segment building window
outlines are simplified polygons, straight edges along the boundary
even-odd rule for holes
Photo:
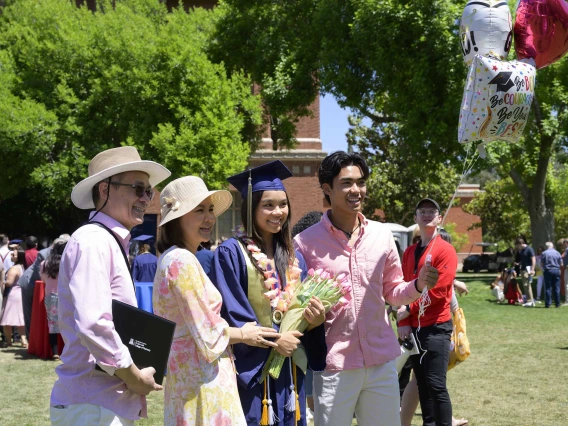
[[[303,171],[304,174],[311,174],[311,166],[304,166]]]
[[[296,175],[300,173],[300,167],[296,165],[295,164],[292,168],[292,173]]]
[[[214,237],[213,243],[216,243],[222,240],[231,238],[234,234],[234,230],[236,226],[241,224],[241,212],[242,198],[239,192],[232,192],[233,198],[233,202],[230,208],[217,218],[213,233]]]

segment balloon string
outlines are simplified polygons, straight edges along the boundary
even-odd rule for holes
[[[441,223],[438,227],[442,228],[455,199],[459,189],[465,179],[470,173],[479,157],[479,153],[475,149],[473,155],[468,164],[469,153],[473,144],[469,144],[464,161],[463,171],[453,195],[449,203]],[[428,287],[425,286],[419,299],[418,325],[417,332],[421,330],[420,318],[424,315],[426,310],[431,304],[431,300],[429,296]],[[431,266],[432,257],[431,253],[435,243],[436,239],[431,244],[426,256],[426,265]],[[420,342],[418,338],[418,334],[416,334],[416,340],[420,349],[423,353],[419,360],[422,364],[422,360],[427,351],[422,349]]]

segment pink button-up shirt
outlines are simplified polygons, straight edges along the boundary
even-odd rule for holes
[[[71,236],[61,259],[58,281],[58,293],[59,301],[58,312],[60,331],[66,345],[60,359],[64,362],[55,369],[59,377],[54,386],[51,397],[51,406],[88,403],[102,406],[127,419],[135,420],[146,416],[146,398],[129,391],[123,381],[114,375],[115,370],[130,367],[132,361],[128,348],[124,345],[114,328],[112,313],[112,298],[137,307],[132,279],[122,253],[115,240],[106,230],[95,224],[89,224],[80,228]],[[130,232],[114,219],[99,212],[94,219],[111,229],[126,250],[130,239]],[[97,363],[104,371],[94,370]]]
[[[332,310],[326,315],[325,330],[327,349],[326,370],[331,371],[355,369],[383,364],[396,358],[400,353],[400,348],[389,320],[385,307],[385,300],[392,305],[398,306],[410,303],[419,297],[420,293],[416,291],[414,282],[404,282],[399,256],[391,231],[380,223],[368,220],[360,213],[361,226],[359,235],[352,246],[348,246],[348,240],[343,232],[332,225],[326,212],[320,222],[295,237],[294,242],[296,249],[303,255],[308,267],[315,269],[321,268],[335,275],[344,273],[349,277],[352,287],[352,301],[346,306],[337,310]]]

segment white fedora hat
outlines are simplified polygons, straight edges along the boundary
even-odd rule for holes
[[[167,222],[180,217],[191,211],[199,205],[202,201],[211,196],[214,206],[214,213],[216,217],[220,215],[232,205],[233,198],[230,192],[225,190],[215,190],[209,191],[202,179],[195,176],[187,176],[175,180],[169,183],[163,190],[160,197],[161,213],[162,219],[159,226],[163,226]]]
[[[148,174],[150,185],[153,187],[167,178],[171,175],[170,171],[163,166],[155,162],[142,160],[136,148],[131,146],[124,146],[103,151],[95,156],[90,162],[88,168],[88,177],[77,184],[73,189],[71,195],[71,199],[74,205],[81,209],[90,209],[95,208],[92,197],[92,188],[101,181],[117,174],[130,171],[140,171]]]

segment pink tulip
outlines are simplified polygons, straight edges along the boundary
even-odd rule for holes
[[[340,283],[347,278],[347,275],[344,273],[342,273],[338,275],[335,280],[339,283]]]
[[[310,268],[308,271],[308,275],[312,277],[314,276],[315,272],[313,268]]]
[[[321,269],[317,269],[314,273],[314,275],[319,276],[321,276],[324,271],[324,270],[320,268]]]
[[[256,253],[261,251],[257,246],[249,244],[248,246],[247,244],[247,250],[252,251],[250,252],[254,252]]]
[[[320,275],[322,279],[327,280],[325,279],[329,279],[331,278],[331,274],[329,272],[325,271],[323,271]]]

